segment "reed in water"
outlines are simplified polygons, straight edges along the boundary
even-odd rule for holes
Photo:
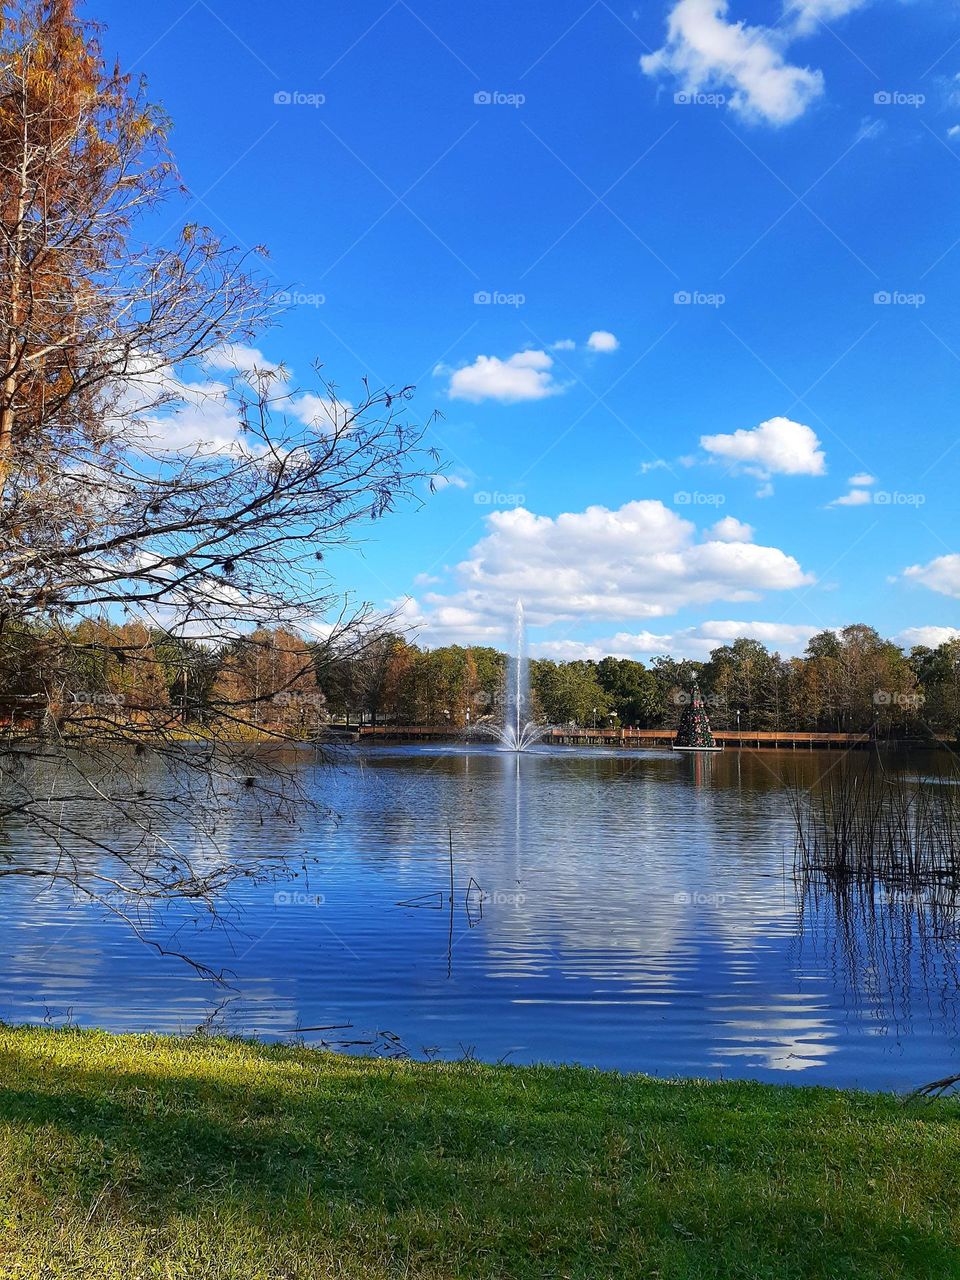
[[[901,770],[887,770],[878,762],[866,766],[846,761],[825,775],[813,791],[794,791],[793,809],[796,826],[796,872],[805,879],[815,878],[836,885],[854,882],[871,882],[892,889],[916,891],[933,888],[960,890],[960,772],[955,768],[927,775],[909,775]]]

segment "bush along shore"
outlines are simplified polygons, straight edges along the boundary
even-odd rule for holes
[[[209,1037],[116,1036],[101,1032],[0,1027],[0,1273],[5,1279],[161,1280],[425,1277],[723,1278],[947,1277],[960,1275],[960,1104],[904,1102],[892,1096],[746,1083],[670,1082],[571,1067],[501,1067],[352,1058],[307,1049]]]

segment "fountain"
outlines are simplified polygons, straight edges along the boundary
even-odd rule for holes
[[[496,739],[504,750],[521,753],[540,740],[546,730],[545,726],[538,725],[530,716],[529,665],[526,650],[526,632],[523,604],[519,599],[516,604],[514,624],[514,642],[508,660],[506,684],[501,725],[479,725],[480,731]]]

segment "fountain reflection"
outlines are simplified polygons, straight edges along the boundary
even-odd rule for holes
[[[187,911],[171,906],[166,923],[182,947],[211,967],[232,969],[239,998],[224,1016],[230,1030],[263,1034],[350,1024],[355,1042],[367,1048],[388,1029],[415,1055],[427,1046],[453,1058],[470,1047],[483,1059],[560,1060],[668,1074],[732,1074],[889,1088],[910,1087],[949,1070],[955,1057],[959,999],[957,904],[898,901],[794,889],[789,788],[796,779],[809,786],[835,763],[833,755],[726,753],[681,767],[672,753],[564,749],[503,752],[477,743],[468,747],[370,747],[313,776],[319,804],[299,830],[272,827],[238,815],[222,820],[220,847],[259,866],[302,859],[301,879],[277,886],[252,876],[236,886],[223,906],[233,928],[198,930]],[[76,1021],[127,1029],[186,1030],[198,1025],[215,996],[180,961],[157,957],[118,922],[85,905],[0,878],[0,1018],[18,1022],[72,1009]],[[26,832],[9,833],[23,852],[31,840]],[[411,906],[425,894],[443,910]],[[321,818],[325,804],[340,818]]]

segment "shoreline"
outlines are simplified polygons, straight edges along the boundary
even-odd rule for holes
[[[505,1066],[363,1058],[259,1041],[205,1036],[115,1035],[100,1031],[0,1026],[0,1274],[16,1277],[242,1277],[246,1280],[298,1280],[302,1277],[544,1277],[770,1278],[947,1276],[960,1270],[960,1101],[904,1102],[894,1096],[806,1086],[659,1079],[577,1067]]]

